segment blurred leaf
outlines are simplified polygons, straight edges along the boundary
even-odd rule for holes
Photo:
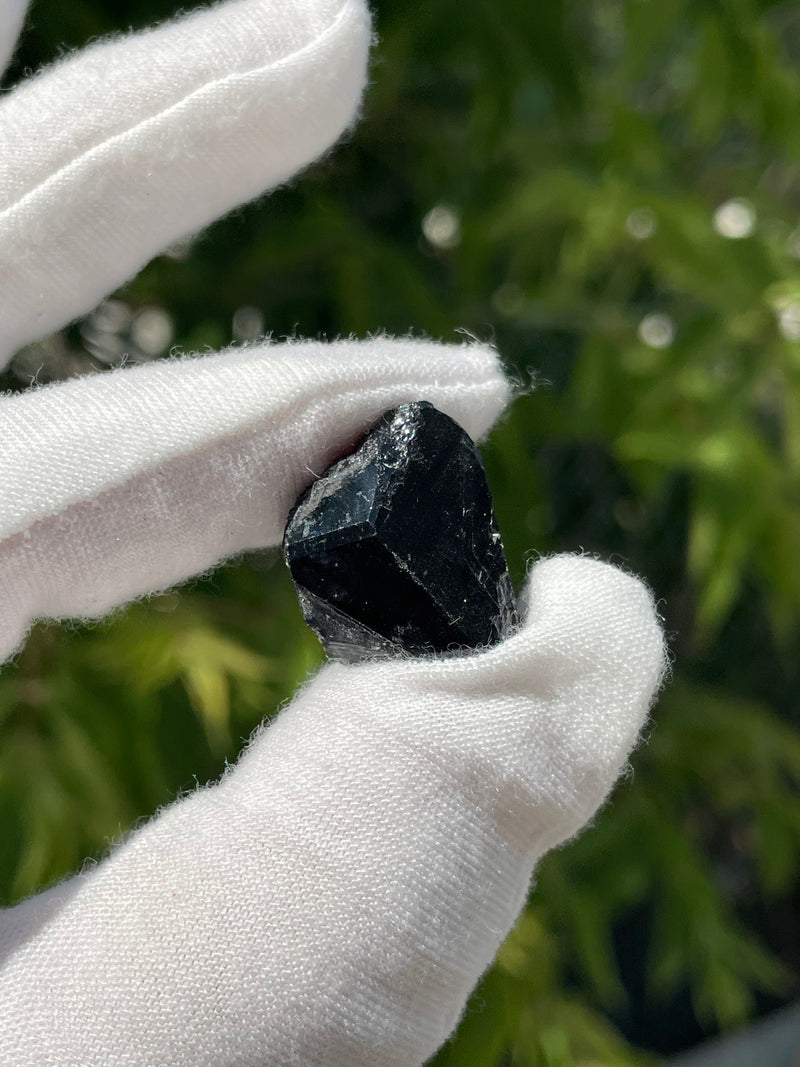
[[[181,682],[196,713],[204,725],[212,750],[223,753],[230,745],[230,686],[251,682],[262,684],[274,673],[274,666],[267,658],[255,653],[218,631],[206,618],[184,603],[171,611],[159,612],[158,605],[129,609],[93,651],[97,664],[113,664],[115,671],[122,671],[128,683],[144,694],[164,687],[175,681]]]

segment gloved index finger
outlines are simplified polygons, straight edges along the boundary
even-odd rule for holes
[[[232,0],[140,34],[98,43],[16,88],[0,107],[0,368],[19,347],[87,312],[173,241],[197,231],[227,211],[284,181],[329,147],[352,121],[365,83],[370,27],[364,0]]]
[[[18,645],[35,618],[98,617],[123,602],[183,580],[240,551],[279,543],[288,511],[301,490],[360,437],[388,407],[425,398],[459,422],[474,437],[484,436],[509,400],[510,388],[494,351],[479,345],[447,346],[422,341],[374,339],[369,341],[254,346],[202,358],[164,361],[76,379],[0,400],[0,664]]]

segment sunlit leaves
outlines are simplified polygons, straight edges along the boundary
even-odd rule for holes
[[[534,906],[525,911],[501,950],[496,963],[475,992],[457,1034],[433,1061],[439,1067],[494,1067],[503,1062],[515,1067],[580,1067],[600,1063],[612,1063],[621,1067],[645,1067],[651,1062],[649,1057],[629,1049],[611,1025],[573,996],[561,991],[557,966],[558,948],[541,915]]]
[[[104,664],[142,695],[155,692],[177,681],[183,686],[194,710],[202,722],[213,750],[222,753],[231,745],[230,728],[231,687],[246,693],[248,683],[265,684],[275,672],[274,665],[267,658],[252,651],[218,630],[208,617],[184,603],[168,603],[159,612],[157,604],[131,608],[96,645],[91,654],[100,668]]]

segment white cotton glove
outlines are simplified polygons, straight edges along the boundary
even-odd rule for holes
[[[352,120],[365,83],[365,63],[370,33],[368,15],[362,0],[232,0],[143,34],[95,45],[22,84],[0,106],[0,367],[17,348],[85,313],[173,241],[193,233],[233,207],[282,182],[329,147]]]
[[[117,847],[101,865],[0,915],[0,1063],[23,1067],[257,1067],[414,1067],[427,1059],[453,1029],[471,989],[517,916],[541,853],[574,834],[604,801],[636,738],[660,678],[664,647],[651,599],[641,583],[609,566],[577,556],[539,562],[528,579],[519,631],[492,649],[455,658],[326,665],[218,784],[183,798]],[[0,659],[16,650],[33,618],[96,617],[132,597],[173,584],[240,550],[278,543],[288,509],[301,489],[386,409],[406,400],[429,399],[479,438],[489,430],[510,396],[495,354],[484,347],[388,341],[265,345],[128,369],[0,398]],[[0,104],[0,346],[3,353],[83,312],[171,240],[284,178],[330,144],[352,118],[362,85],[369,23],[358,0],[237,0],[134,39],[96,46],[30,82]]]

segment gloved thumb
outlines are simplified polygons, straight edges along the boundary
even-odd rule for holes
[[[217,784],[182,799],[132,836],[98,867],[0,917],[0,1061],[23,1067],[257,1064],[358,1067],[409,1067],[426,1061],[456,1025],[466,998],[521,910],[538,857],[576,832],[603,802],[635,742],[663,670],[663,641],[651,598],[637,579],[588,558],[563,556],[539,562],[529,578],[520,630],[493,649],[453,658],[325,666],[269,728],[257,734],[236,767]]]

